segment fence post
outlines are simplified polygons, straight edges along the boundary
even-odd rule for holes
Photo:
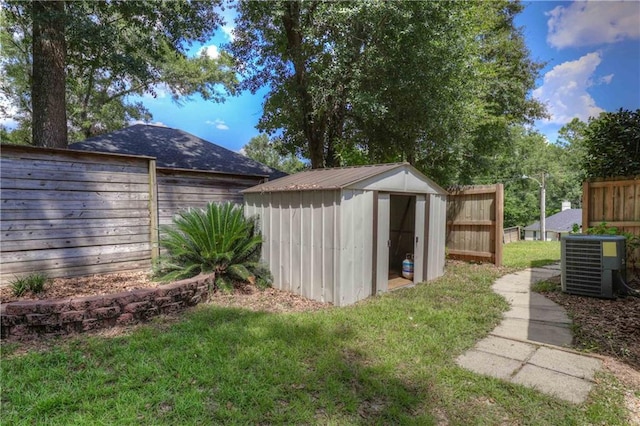
[[[159,242],[158,209],[158,200],[156,168],[156,159],[150,159],[148,167],[149,171],[149,202],[150,224],[150,234],[151,256],[152,264],[156,261],[159,255]]]
[[[583,183],[582,211],[582,233],[585,233],[589,226],[589,219],[590,201],[589,197],[590,187],[588,180]]]
[[[503,221],[504,223],[504,199],[503,184],[496,184],[495,189],[496,193],[495,200],[496,209],[495,214],[495,259],[494,264],[499,267],[502,266],[503,254],[503,248],[502,237],[504,234]]]

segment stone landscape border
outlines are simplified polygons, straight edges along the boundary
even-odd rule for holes
[[[129,324],[146,320],[158,315],[178,312],[208,299],[208,286],[213,282],[214,274],[208,274],[159,286],[154,288],[146,288],[112,294],[64,299],[20,301],[3,304],[0,308],[0,337],[4,339],[27,340],[40,336],[57,336]]]

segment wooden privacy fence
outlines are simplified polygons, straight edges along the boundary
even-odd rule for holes
[[[582,229],[584,233],[590,227],[596,226],[605,221],[608,226],[616,226],[619,230],[640,236],[640,177],[635,178],[603,180],[583,183]]]
[[[458,259],[474,261],[491,262],[498,266],[502,265],[503,225],[503,184],[475,186],[449,189],[449,194],[447,204],[447,235],[446,246],[449,257]]]
[[[503,243],[506,244],[508,243],[520,241],[521,231],[521,227],[517,226],[514,227],[504,228],[503,235]]]
[[[176,212],[187,207],[201,207],[210,201],[242,202],[241,190],[255,185],[264,180],[265,176],[245,176],[210,172],[157,168],[155,159],[148,157],[2,145],[0,159],[0,226],[2,233],[0,248],[0,285],[4,285],[14,277],[34,272],[43,272],[52,277],[149,269],[153,258],[158,254],[158,225],[169,223]]]

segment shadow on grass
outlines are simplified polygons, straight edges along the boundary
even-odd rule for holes
[[[393,370],[376,364],[353,343],[355,337],[351,324],[333,321],[322,315],[278,315],[233,309],[204,306],[186,315],[185,320],[170,326],[147,325],[127,336],[108,339],[92,337],[71,341],[68,349],[60,348],[51,352],[15,357],[3,367],[3,423],[38,421],[44,417],[55,423],[95,422],[107,418],[116,423],[136,422],[142,424],[214,423],[283,424],[346,422],[353,424],[388,424],[408,421],[422,402],[417,391],[395,375]],[[430,416],[423,421],[430,423]]]
[[[538,259],[530,262],[530,267],[532,268],[539,267],[543,267],[545,266],[554,264],[559,263],[559,259]]]

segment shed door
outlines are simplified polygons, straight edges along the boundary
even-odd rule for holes
[[[390,224],[389,220],[390,216],[390,193],[378,193],[378,205],[377,236],[377,243],[376,292],[386,292],[388,289],[389,263],[389,242]]]
[[[415,224],[414,247],[414,283],[418,283],[424,281],[424,252],[426,231],[425,233],[426,195],[417,195],[416,198]]]

